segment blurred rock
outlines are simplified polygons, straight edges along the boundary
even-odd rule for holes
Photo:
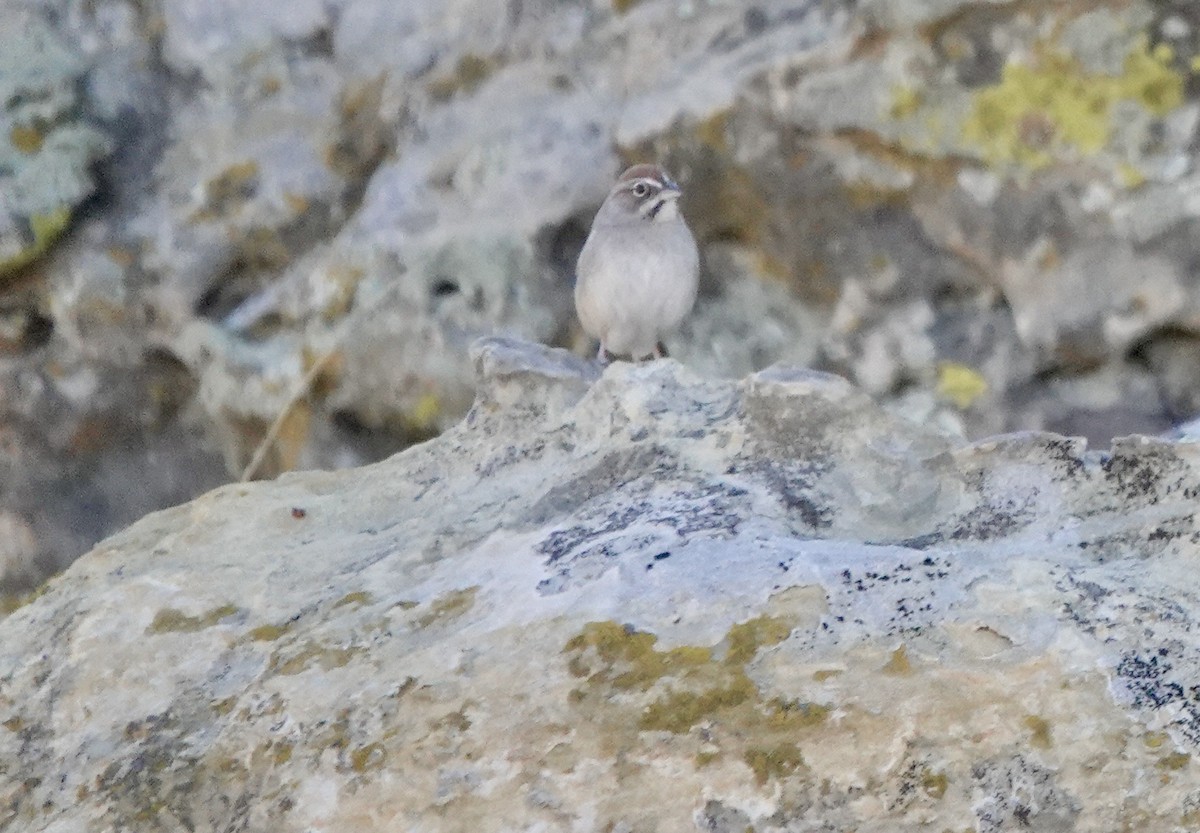
[[[0,0],[0,87],[20,93],[3,101],[0,164],[13,188],[0,187],[0,250],[28,265],[0,298],[0,374],[5,379],[90,379],[80,389],[120,392],[129,413],[64,396],[19,429],[41,437],[14,485],[57,471],[106,508],[91,524],[0,484],[0,509],[23,516],[35,531],[39,563],[62,564],[119,521],[127,497],[93,473],[124,470],[127,445],[161,449],[169,436],[179,458],[159,453],[162,505],[247,471],[266,478],[293,467],[361,466],[454,425],[473,395],[466,344],[498,332],[591,353],[571,310],[573,265],[595,210],[623,164],[657,158],[677,175],[706,266],[697,312],[671,341],[671,353],[710,377],[739,377],[781,359],[845,373],[894,413],[978,438],[999,431],[1051,428],[1084,432],[1098,447],[1129,431],[1156,432],[1195,412],[1185,344],[1200,331],[1199,249],[1200,17],[1187,2],[1054,4],[763,0],[750,5],[670,0],[399,3],[357,0],[256,7],[177,0]],[[99,412],[106,414],[84,467],[62,441]],[[156,397],[166,363],[176,421],[138,415]],[[2,413],[27,413],[28,400],[16,397]]]
[[[1179,332],[1171,333],[1167,332],[1147,341],[1141,349],[1153,378],[1157,382],[1168,413],[1174,420],[1193,420],[1200,414],[1200,337]]]
[[[90,166],[108,153],[111,147],[103,134],[86,123],[76,91],[87,68],[84,57],[64,43],[38,9],[15,6],[0,13],[0,281],[43,256],[65,230],[76,207],[96,189]]]

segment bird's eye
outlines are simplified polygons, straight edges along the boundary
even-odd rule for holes
[[[646,196],[650,193],[650,188],[645,182],[638,182],[633,187],[632,191],[635,196],[641,198]]]

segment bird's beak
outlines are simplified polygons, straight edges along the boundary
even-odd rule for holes
[[[661,196],[673,199],[678,199],[681,195],[681,190],[678,184],[668,178],[662,179],[663,188],[659,195]]]

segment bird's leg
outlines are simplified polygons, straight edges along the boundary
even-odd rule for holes
[[[600,344],[596,358],[600,365],[604,366],[609,364],[612,360],[612,356],[608,352],[602,339]]]
[[[670,356],[665,345],[661,340],[656,343],[654,357],[657,358],[666,358]]]

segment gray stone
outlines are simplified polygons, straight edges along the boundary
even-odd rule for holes
[[[89,166],[109,153],[110,146],[105,136],[85,122],[76,90],[86,66],[83,57],[64,43],[37,10],[9,3],[0,18],[0,279],[44,255],[67,227],[75,207],[94,192],[95,185]]]
[[[153,514],[100,545],[0,623],[0,780],[6,825],[32,831],[122,829],[265,827],[273,830],[514,829],[577,830],[1044,830],[1185,829],[1195,821],[1200,712],[1190,693],[1200,680],[1192,581],[1200,532],[1194,511],[1200,444],[1130,436],[1103,454],[1062,436],[1024,432],[973,444],[889,416],[842,378],[779,365],[737,382],[702,380],[672,360],[605,369],[563,351],[496,338],[475,346],[479,395],[465,420],[438,438],[371,467],[224,487],[177,508]]]

